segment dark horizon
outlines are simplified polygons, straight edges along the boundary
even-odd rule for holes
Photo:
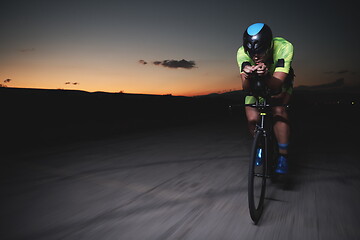
[[[207,95],[220,94],[224,94],[232,92],[239,92],[243,91],[242,89],[238,90],[234,89],[225,89],[221,91],[218,91],[206,94],[195,95],[191,96],[177,95],[173,95],[172,93],[164,94],[140,93],[125,92],[123,91],[115,92],[111,92],[99,91],[91,92],[84,90],[71,89],[63,88],[54,89],[38,88],[27,88],[8,86],[3,83],[0,88],[19,89],[19,90],[23,89],[36,90],[51,90],[49,91],[57,90],[72,91],[77,92],[75,91],[91,93],[126,94],[134,95],[163,96],[189,97],[205,96]],[[350,84],[352,85],[346,84],[345,78],[341,78],[332,82],[316,85],[302,85],[294,86],[294,90],[298,90],[321,91],[334,91],[332,92],[341,91],[349,91],[351,92],[360,91],[360,83],[354,84]]]

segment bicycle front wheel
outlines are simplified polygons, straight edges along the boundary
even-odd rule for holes
[[[249,163],[248,186],[248,197],[249,209],[251,218],[255,224],[257,224],[262,214],[264,201],[266,185],[266,168],[267,160],[266,162],[267,154],[267,142],[265,137],[262,131],[258,131],[255,135],[251,152],[250,165]]]

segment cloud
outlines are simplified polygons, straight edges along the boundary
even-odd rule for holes
[[[155,61],[152,63],[155,65],[159,65],[170,68],[175,68],[175,69],[179,68],[190,69],[195,68],[195,61],[188,61],[184,59],[183,59],[179,61],[177,60],[173,60]]]
[[[157,66],[161,66],[169,68],[178,69],[178,68],[189,69],[196,68],[196,64],[195,61],[190,61],[183,59],[181,60],[169,60],[157,61],[153,61],[152,63]],[[147,65],[145,64],[149,63],[144,60],[140,60],[138,61],[140,64]]]
[[[25,48],[18,50],[22,53],[26,53],[35,51],[35,48]]]
[[[73,85],[79,85],[81,83],[76,82],[70,83],[72,82],[65,82],[66,85],[72,84]]]
[[[2,82],[7,83],[11,82],[11,79],[6,79]]]
[[[324,74],[328,74],[339,75],[350,73],[352,74],[356,74],[357,73],[349,70],[343,69],[344,70],[334,71],[330,71],[324,72]]]
[[[344,74],[349,72],[349,70],[341,70],[336,73],[338,74]]]
[[[310,86],[300,86],[297,88],[302,89],[311,89],[315,90],[328,89],[340,88],[345,86],[345,82],[344,78],[340,78],[332,82],[318,85]]]

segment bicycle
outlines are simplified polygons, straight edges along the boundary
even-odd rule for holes
[[[278,154],[278,146],[276,138],[273,131],[272,111],[272,107],[279,106],[289,107],[289,105],[279,104],[271,104],[270,101],[271,91],[262,84],[260,83],[259,78],[255,81],[254,89],[255,94],[251,94],[256,98],[255,104],[245,104],[245,106],[253,107],[258,109],[260,117],[255,129],[254,139],[252,146],[250,160],[248,178],[248,200],[250,215],[255,225],[259,221],[263,211],[266,188],[266,182],[268,178],[275,181],[277,176],[275,172],[276,165]],[[260,157],[260,160],[256,159]]]

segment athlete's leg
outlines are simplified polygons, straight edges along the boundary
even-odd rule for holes
[[[245,109],[246,116],[248,121],[248,128],[250,132],[250,133],[253,137],[255,133],[256,122],[257,123],[259,119],[259,115],[258,110],[252,107],[248,106],[246,106]],[[253,104],[256,102],[256,98],[252,96],[246,96],[245,99],[245,104]]]
[[[245,109],[246,115],[248,122],[248,126],[250,133],[253,137],[254,134],[254,132],[256,125],[257,121],[258,123],[259,115],[258,110],[252,107],[246,106]]]
[[[279,148],[279,153],[282,154],[286,155],[288,152],[287,146],[289,142],[290,132],[288,113],[286,111],[285,107],[279,106],[273,108],[273,114],[275,123],[274,124],[274,132],[280,147]],[[282,104],[288,104],[290,100],[290,95],[286,93],[282,93],[281,99],[280,97],[278,101]]]

